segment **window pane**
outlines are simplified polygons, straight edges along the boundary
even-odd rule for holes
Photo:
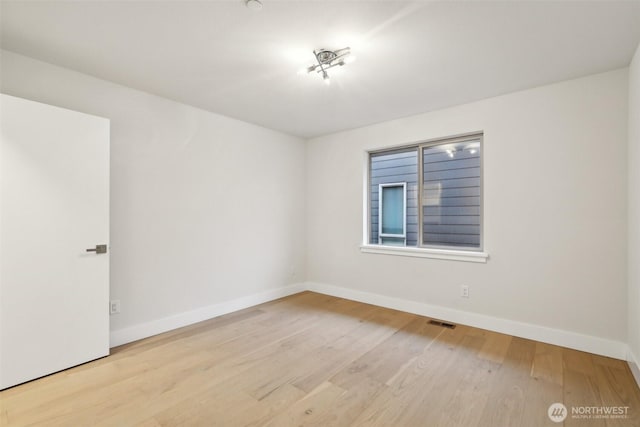
[[[389,237],[382,237],[380,243],[387,246],[405,246],[404,241],[405,243],[405,238]]]
[[[409,149],[397,150],[381,153],[370,154],[370,165],[369,202],[370,210],[369,214],[370,228],[369,242],[373,244],[384,243],[379,240],[379,211],[379,185],[393,183],[405,182],[407,187],[407,195],[406,246],[416,246],[418,241],[418,151],[416,147]]]
[[[404,188],[400,186],[395,186],[393,187],[382,187],[382,226],[381,228],[382,234],[393,234],[404,235]]]
[[[422,217],[423,223],[423,245],[480,248],[480,216],[481,212],[480,195],[480,156],[481,148],[479,138],[460,142],[443,144],[422,148],[423,174]]]

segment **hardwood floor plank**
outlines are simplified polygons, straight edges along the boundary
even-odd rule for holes
[[[542,377],[531,376],[528,381],[524,393],[526,401],[523,412],[521,427],[541,427],[546,426],[551,427],[559,425],[548,417],[548,409],[550,405],[557,402],[563,403],[563,389],[561,385],[551,381],[546,377]]]
[[[162,425],[154,418],[150,418],[140,423],[135,425],[137,427],[162,427]]]
[[[292,351],[295,357],[284,357],[281,352],[272,360],[270,371],[265,371],[261,365],[257,365],[248,372],[256,381],[255,386],[245,390],[248,394],[260,400],[277,388],[285,384],[301,382],[312,374],[315,378],[319,375],[327,379],[322,368],[328,363],[332,364],[336,362],[330,356],[343,357],[345,356],[334,348],[337,342],[346,338],[350,330],[361,328],[364,322],[360,322],[379,309],[372,306],[363,306],[358,313],[361,317],[355,316],[350,318],[346,317],[331,317],[322,322],[322,328],[312,328],[309,332],[318,345],[307,349],[303,354],[299,354],[297,345]],[[308,366],[315,366],[314,371],[309,371]],[[328,359],[326,363],[323,359]]]
[[[456,363],[460,357],[465,357],[468,351],[464,346],[469,344],[464,341],[472,341],[475,346],[477,339],[465,336],[468,328],[459,325],[455,330],[445,329],[432,344],[426,347],[424,352],[411,363],[401,369],[399,373],[388,381],[389,388],[379,395],[372,403],[355,421],[355,425],[371,426],[412,425],[411,420],[425,403],[425,399],[440,394],[438,387],[447,381],[447,373],[454,369]],[[464,350],[457,352],[453,350],[459,346]]]
[[[507,335],[485,330],[482,330],[481,336],[485,337],[485,343],[481,349],[479,355],[481,358],[498,363],[502,363],[511,343],[512,337]]]
[[[378,344],[394,334],[402,327],[412,320],[414,316],[406,313],[384,309],[375,311],[356,328],[346,333],[329,346],[314,353],[313,359],[309,361],[317,367],[314,371],[308,371],[293,384],[299,388],[309,392],[314,389],[324,381],[369,351]]]
[[[465,426],[472,427],[478,425],[480,417],[489,397],[490,390],[493,385],[499,365],[489,360],[466,358],[454,367],[460,375],[451,375],[450,381],[435,398],[430,400],[414,417],[414,421],[424,423],[421,425],[446,426]]]
[[[289,408],[299,400],[303,399],[308,394],[290,384],[285,384],[267,396],[258,403],[260,411],[245,412],[246,416],[242,420],[242,425],[248,427],[255,427],[262,426]]]
[[[404,368],[416,359],[437,336],[443,332],[443,328],[429,324],[429,319],[417,316],[382,342],[372,348],[366,353],[349,364],[331,378],[332,382],[344,388],[350,388],[353,383],[359,383],[364,375],[386,384]]]
[[[412,414],[407,425],[449,426],[456,425],[472,426],[477,422],[486,403],[490,388],[496,376],[496,372],[499,367],[497,363],[481,359],[477,356],[484,343],[484,338],[476,336],[467,332],[461,342],[456,346],[456,350],[449,363],[429,379],[429,388],[435,392],[424,395],[421,402],[410,406]],[[463,347],[465,352],[456,351]]]
[[[603,405],[602,399],[600,393],[600,384],[597,382],[594,364],[590,354],[583,352],[575,351],[567,349],[563,349],[563,367],[564,403],[570,413],[573,407],[599,407]],[[588,422],[590,426],[598,427],[606,425],[606,421],[602,419],[584,419],[570,414],[564,422],[565,427],[581,426]]]
[[[535,342],[515,337],[511,341],[503,362],[498,371],[495,385],[491,391],[488,402],[481,416],[479,425],[485,426],[517,426],[523,424],[524,409],[528,399],[525,394],[529,381],[531,368],[535,354]]]
[[[633,387],[633,379],[629,377],[627,370],[620,366],[616,367],[612,364],[605,364],[594,362],[595,372],[595,378],[598,384],[602,405],[607,407],[618,406],[628,407],[628,409],[636,408],[635,410],[627,411],[627,417],[623,419],[611,418],[606,420],[606,426],[622,426],[631,424],[634,425],[640,425],[640,413],[638,403],[640,399],[637,389]]]
[[[531,376],[536,379],[540,379],[562,386],[563,382],[562,367],[562,350],[560,347],[544,343],[536,342],[535,345],[535,353],[531,369]]]
[[[0,392],[0,423],[1,427],[26,426],[235,426],[419,426],[510,427],[573,426],[640,426],[640,393],[626,362],[461,325],[452,330],[433,325],[424,317],[329,296],[305,292],[115,348],[111,356]],[[627,418],[596,417],[591,419],[572,417],[571,408],[620,406],[629,408]],[[562,424],[553,423],[547,416],[548,406],[555,402],[563,402],[571,414]]]

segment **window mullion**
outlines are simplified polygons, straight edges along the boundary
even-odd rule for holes
[[[422,203],[423,193],[423,174],[422,151],[422,146],[418,146],[417,151],[417,162],[418,166],[417,189],[418,192],[417,197],[417,208],[418,212],[417,216],[418,220],[418,235],[417,244],[419,247],[423,246],[423,207]]]
[[[378,244],[382,244],[383,218],[383,188],[380,184],[378,187],[378,194],[379,192],[378,201]]]

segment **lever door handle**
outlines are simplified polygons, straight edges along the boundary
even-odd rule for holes
[[[86,252],[96,252],[96,254],[102,254],[107,253],[107,245],[105,244],[101,245],[96,245],[95,248],[92,248],[86,249]]]

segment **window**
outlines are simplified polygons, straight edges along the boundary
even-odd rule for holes
[[[406,243],[406,183],[394,183],[392,184],[379,184],[378,223],[378,243],[389,245],[397,245],[404,246]]]
[[[385,219],[384,207],[392,211],[391,203],[385,207],[385,192],[389,191],[389,195],[401,184],[404,192],[402,199],[403,209],[401,218],[403,226],[402,233],[402,246],[416,246],[418,235],[417,204],[417,191],[418,161],[416,147],[408,150],[396,150],[370,154],[370,183],[369,190],[370,197],[369,201],[370,211],[370,243],[388,245],[393,243],[398,244],[398,240],[393,240],[393,236],[384,236],[388,233],[387,226],[379,221]],[[396,212],[400,212],[397,205]]]
[[[481,162],[482,134],[434,141],[391,150],[369,152],[368,220],[367,245],[395,246],[458,251],[482,251],[482,167]]]

